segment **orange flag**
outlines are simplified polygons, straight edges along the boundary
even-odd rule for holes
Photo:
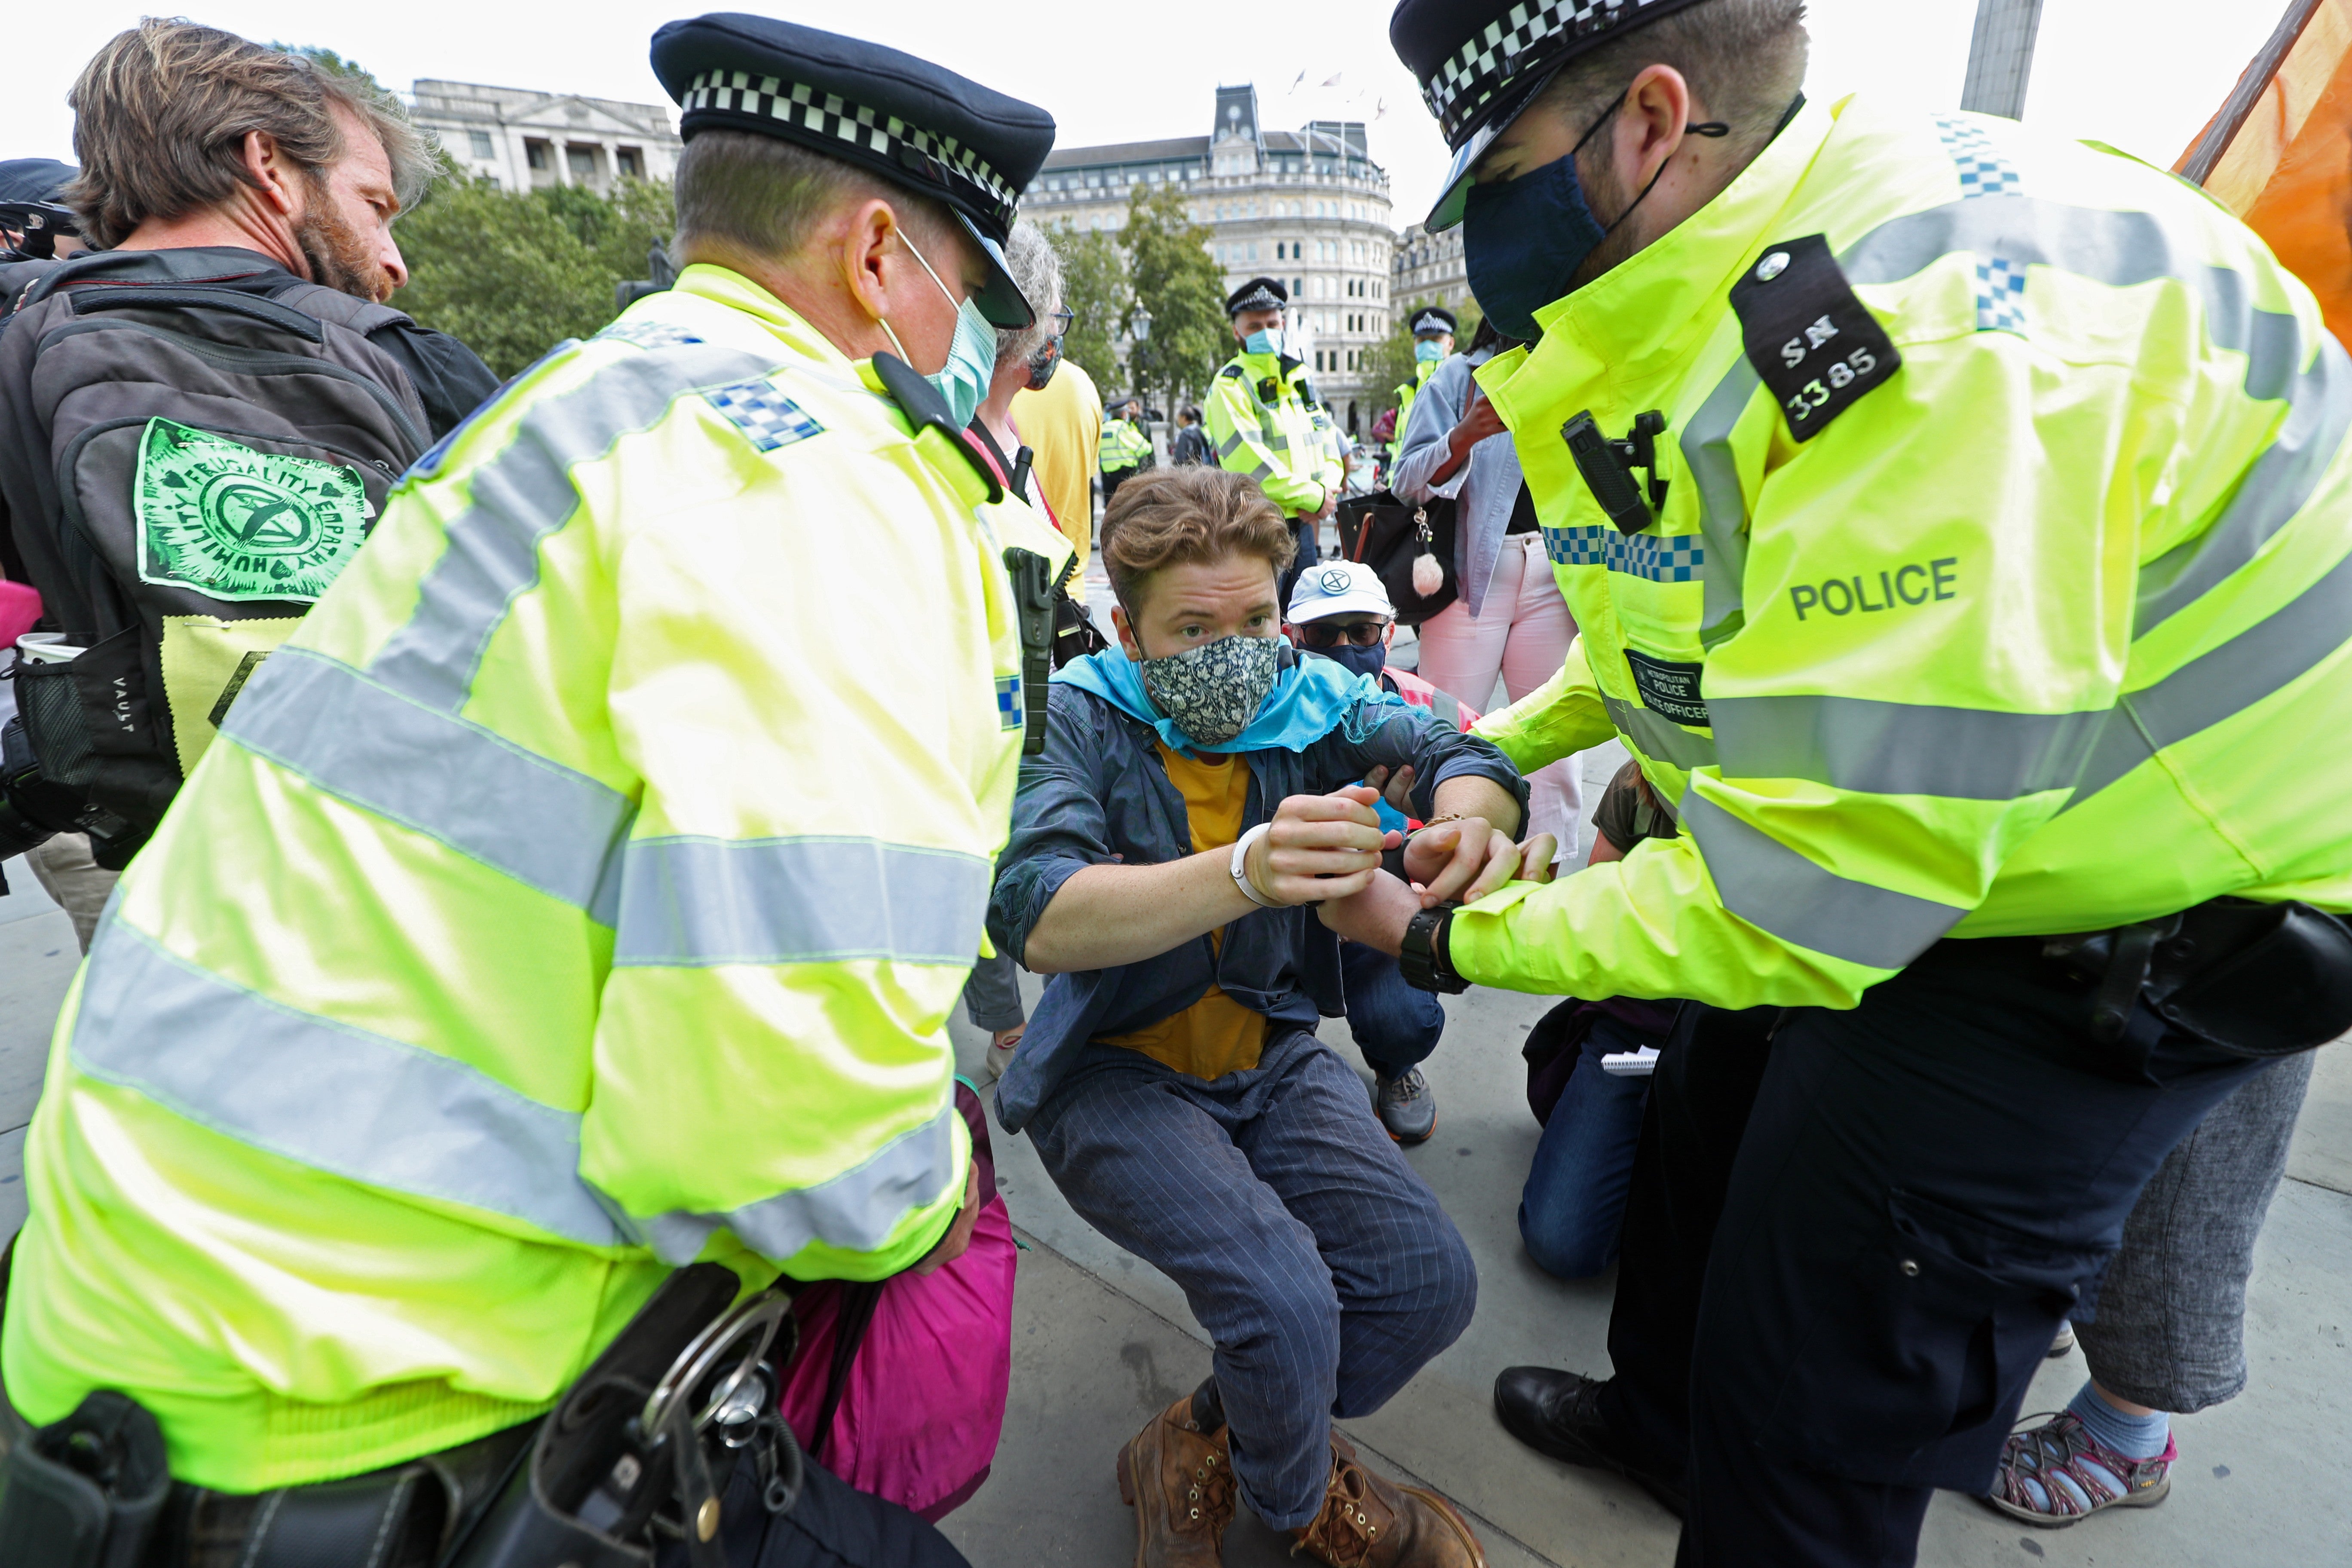
[[[2293,0],[2282,22],[2223,106],[2174,167],[2242,217],[2268,242],[2280,259],[2312,288],[2336,336],[2352,345],[2352,0]]]

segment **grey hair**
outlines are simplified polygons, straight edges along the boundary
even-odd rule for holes
[[[1015,224],[1003,248],[1009,272],[1034,310],[1035,319],[1028,328],[997,330],[997,363],[1027,358],[1042,348],[1054,329],[1050,317],[1061,305],[1063,264],[1051,243],[1034,224],[1024,218]]]
[[[1709,117],[1730,125],[1726,149],[1741,163],[1753,157],[1769,142],[1802,85],[1808,56],[1804,0],[1705,0],[1633,31],[1572,61],[1545,88],[1536,107],[1559,114],[1581,135],[1649,66],[1664,64],[1679,71]],[[1613,137],[1613,121],[1601,138]]]

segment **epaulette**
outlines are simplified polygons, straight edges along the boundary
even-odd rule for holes
[[[1244,368],[1236,363],[1229,362],[1218,373],[1220,376],[1241,378],[1244,375]]]
[[[968,462],[984,483],[991,503],[1004,500],[1003,487],[983,455],[965,438],[961,428],[952,423],[949,408],[934,385],[892,354],[877,353],[871,358],[874,368],[887,393],[919,430],[927,426],[937,430],[952,448]]]

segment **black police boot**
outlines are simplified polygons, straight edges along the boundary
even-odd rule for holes
[[[1612,1471],[1642,1487],[1679,1519],[1685,1513],[1685,1497],[1678,1479],[1668,1478],[1632,1458],[1632,1447],[1610,1427],[1597,1403],[1603,1381],[1548,1368],[1520,1366],[1506,1368],[1496,1378],[1493,1401],[1501,1422],[1514,1437],[1542,1454],[1568,1463]]]

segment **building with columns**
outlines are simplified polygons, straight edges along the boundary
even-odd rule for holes
[[[414,82],[412,119],[436,137],[460,170],[473,176],[488,176],[504,189],[520,191],[555,186],[581,186],[607,195],[619,178],[639,178],[665,182],[671,178],[683,146],[672,121],[670,106],[633,103],[579,96],[428,79]]]
[[[1117,231],[1125,226],[1129,196],[1137,188],[1171,184],[1185,192],[1192,219],[1213,231],[1209,246],[1229,292],[1255,275],[1278,277],[1290,288],[1294,316],[1318,394],[1346,429],[1367,429],[1387,390],[1370,385],[1363,360],[1390,331],[1394,232],[1390,226],[1389,177],[1369,156],[1362,121],[1312,121],[1297,131],[1262,130],[1254,85],[1218,88],[1210,134],[1108,145],[1055,149],[1023,197],[1022,212],[1041,226]]]

